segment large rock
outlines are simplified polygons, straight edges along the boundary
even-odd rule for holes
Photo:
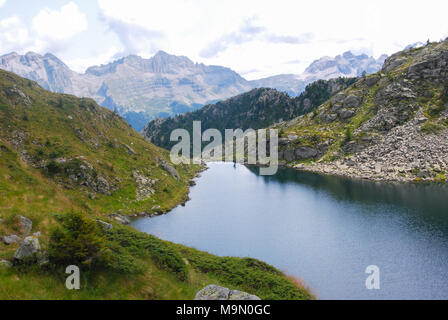
[[[348,119],[354,116],[355,114],[356,113],[352,110],[349,110],[345,108],[344,108],[340,110],[339,109],[338,113],[342,120]]]
[[[230,289],[214,285],[210,285],[205,288],[197,293],[195,300],[261,300],[260,298],[254,295],[251,295],[247,293],[235,290],[230,290]]]
[[[350,95],[344,100],[343,104],[345,108],[355,108],[361,105],[362,101],[362,98],[358,96],[354,95]]]
[[[316,149],[308,147],[301,147],[297,149],[296,148],[295,153],[296,159],[300,160],[301,159],[308,159],[316,157],[319,153]]]
[[[132,222],[131,221],[127,216],[119,214],[112,214],[111,217],[116,221],[124,225],[128,225]]]
[[[96,189],[99,193],[107,195],[109,195],[112,193],[110,192],[111,188],[109,182],[103,177],[99,176],[97,179],[97,187]]]
[[[2,266],[8,268],[12,267],[12,263],[10,261],[4,260],[0,260],[0,266]]]
[[[296,149],[289,149],[279,153],[279,159],[281,160],[285,160],[289,162],[295,161],[298,160],[309,159],[317,157],[319,155],[319,151],[313,148],[309,147],[300,147]]]
[[[19,248],[14,255],[14,261],[22,261],[29,258],[36,258],[40,257],[41,253],[41,249],[38,238],[33,237],[31,236],[24,239]]]
[[[379,79],[380,81],[380,76],[376,75],[372,75],[374,76],[371,76],[365,79],[365,82],[368,87],[371,87],[378,83]]]
[[[113,225],[109,223],[105,222],[101,220],[97,220],[97,223],[99,227],[103,230],[111,230],[113,229]]]
[[[15,235],[11,235],[9,236],[4,236],[2,237],[2,241],[7,245],[15,244],[16,243],[20,242],[21,239],[17,236]]]
[[[169,164],[165,162],[162,162],[161,167],[166,171],[173,177],[174,177],[177,181],[180,177],[177,171],[174,167]]]
[[[343,93],[340,93],[336,94],[333,98],[332,96],[331,102],[332,100],[333,104],[337,104],[341,103],[346,99],[346,95]]]
[[[21,233],[25,234],[29,234],[31,232],[33,224],[31,220],[23,216],[18,216],[20,229]]]

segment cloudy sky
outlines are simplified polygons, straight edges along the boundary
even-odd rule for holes
[[[76,71],[83,72],[88,66],[106,63],[125,55],[136,54],[149,58],[160,49],[172,54],[188,56],[193,61],[230,67],[249,79],[284,73],[300,73],[314,60],[323,56],[334,56],[349,50],[378,57],[383,53],[391,54],[414,42],[438,41],[448,36],[448,1],[422,1],[361,1],[342,0],[338,1],[256,0],[46,0],[39,1],[18,0],[0,0],[0,55],[14,51],[23,54],[29,51],[41,53],[51,52],[60,58]]]

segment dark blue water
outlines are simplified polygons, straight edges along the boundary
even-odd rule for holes
[[[305,173],[287,169],[280,170],[277,175],[269,177],[259,176],[258,169],[237,165],[212,163],[191,191],[191,200],[183,207],[178,207],[165,216],[143,219],[133,222],[136,228],[164,239],[223,256],[253,257],[267,262],[288,274],[303,279],[320,299],[448,299],[448,186],[439,184],[405,184],[377,183]],[[368,265],[377,265],[380,269],[380,290],[367,290],[365,284],[366,277],[365,270]]]

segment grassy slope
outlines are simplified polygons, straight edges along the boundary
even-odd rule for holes
[[[0,236],[20,233],[17,223],[17,215],[23,215],[33,220],[33,232],[39,231],[43,234],[39,239],[44,250],[47,248],[51,229],[58,224],[58,218],[71,211],[81,212],[92,219],[99,218],[114,224],[114,229],[104,234],[107,245],[121,271],[99,269],[82,274],[82,291],[68,291],[65,287],[65,274],[63,268],[49,270],[33,266],[8,269],[0,267],[0,300],[7,299],[192,299],[197,291],[209,284],[219,284],[236,289],[245,290],[266,299],[307,299],[312,297],[307,290],[300,288],[290,279],[273,268],[253,259],[222,258],[178,245],[172,244],[119,225],[108,219],[108,215],[119,211],[126,215],[151,211],[156,204],[163,210],[168,210],[187,198],[188,182],[198,171],[198,167],[180,166],[176,167],[181,177],[178,182],[159,166],[159,157],[168,160],[168,153],[148,143],[134,131],[117,115],[96,105],[92,100],[51,93],[40,88],[35,83],[0,70],[0,219]],[[100,176],[106,179],[114,188],[110,195],[102,194],[87,186],[82,186],[68,178],[67,169],[78,169],[80,155],[93,167],[94,177]],[[147,200],[136,201],[136,184],[132,175],[133,170],[139,170],[152,179],[159,179],[154,188],[156,193]],[[7,246],[0,242],[0,259],[10,260],[18,245]],[[137,154],[131,154],[124,144],[130,146]],[[67,162],[58,164],[62,158]],[[26,97],[19,93],[18,88]]]

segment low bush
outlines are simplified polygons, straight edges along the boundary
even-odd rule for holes
[[[99,256],[105,248],[105,242],[95,221],[80,213],[76,213],[72,212],[63,217],[62,224],[51,231],[48,251],[50,262],[56,265],[60,265],[64,266],[71,265],[76,265],[80,267],[90,267],[98,260]]]
[[[421,130],[422,133],[429,134],[435,134],[443,130],[445,128],[442,126],[429,121],[426,122],[426,123],[422,125]]]
[[[134,255],[144,256],[148,252],[155,264],[160,268],[174,274],[179,280],[184,281],[188,278],[188,270],[186,265],[181,256],[177,251],[177,250],[167,244],[167,243],[152,236],[140,233],[123,228],[117,228],[107,234],[107,240],[118,244]]]

